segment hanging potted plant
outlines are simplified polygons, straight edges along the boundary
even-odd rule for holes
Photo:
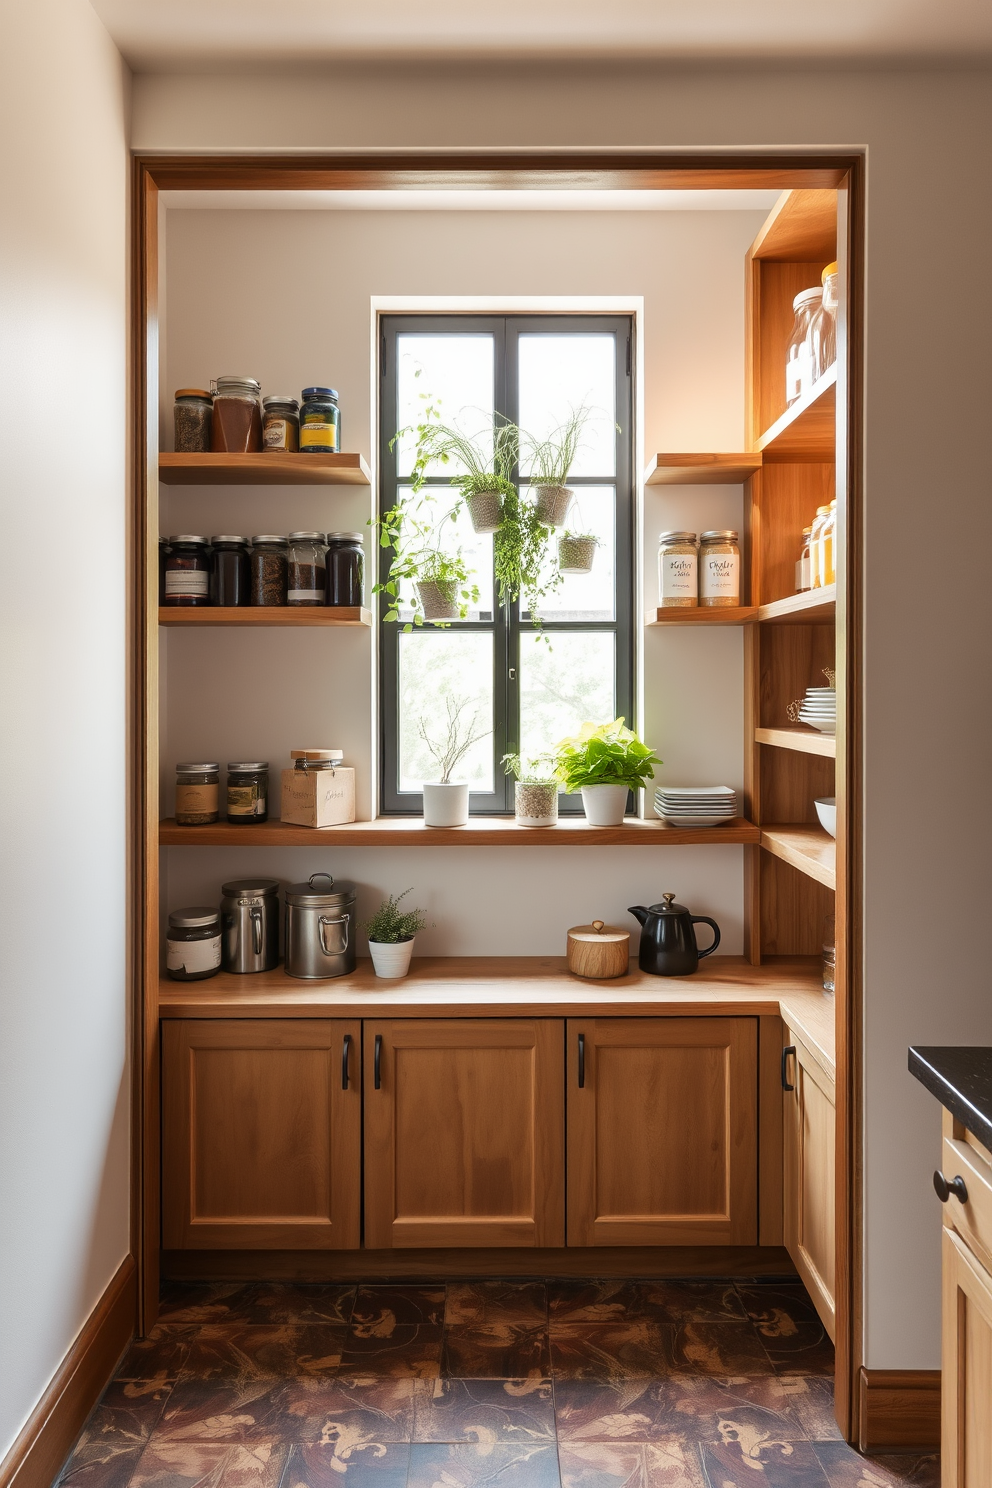
[[[622,717],[603,725],[584,724],[577,735],[562,741],[555,751],[556,774],[564,789],[570,794],[580,790],[587,821],[594,826],[622,825],[628,792],[642,787],[646,779],[653,778],[653,766],[663,762],[625,726]]]
[[[446,702],[447,720],[443,735],[438,738],[431,734],[423,717],[419,720],[418,731],[421,738],[440,770],[440,779],[422,784],[424,825],[431,827],[456,827],[467,824],[469,813],[469,783],[450,779],[453,772],[475,743],[489,735],[492,729],[476,730],[477,712],[465,723],[462,717],[467,702],[456,703],[450,696]]]
[[[447,511],[437,525],[411,510],[411,497],[405,497],[375,522],[379,529],[381,547],[393,549],[388,576],[373,586],[373,592],[386,594],[390,597],[383,620],[396,622],[400,617],[400,585],[405,579],[413,585],[413,618],[404,627],[407,632],[426,621],[443,628],[449,622],[467,617],[469,605],[478,601],[479,589],[472,581],[460,547],[452,551],[441,550],[440,542],[443,526],[453,513]],[[430,494],[422,498],[420,510],[434,499]]]
[[[525,607],[539,626],[539,600],[561,583],[561,573],[549,563],[551,531],[541,519],[536,504],[524,501],[513,487],[504,498],[502,521],[494,536],[494,566],[499,605],[513,604],[522,594]]]
[[[536,490],[536,507],[539,520],[550,528],[564,527],[574,494],[566,484],[581,442],[581,435],[591,411],[584,405],[571,411],[568,417],[543,440],[538,440],[522,432],[520,436],[524,458],[521,463],[528,468],[530,485]]]
[[[419,909],[403,911],[399,910],[399,902],[411,889],[396,896],[388,895],[368,921],[362,923],[361,928],[367,932],[369,947],[376,975],[385,978],[399,978],[408,974],[416,933],[427,926],[426,918]]]
[[[519,754],[507,754],[502,761],[506,773],[515,778],[514,796],[516,825],[527,827],[547,827],[556,825],[558,818],[558,800],[559,786],[550,757],[544,756],[523,761]]]
[[[518,432],[515,425],[500,415],[492,416],[485,429],[473,436],[439,421],[436,405],[428,402],[423,422],[415,427],[417,440],[411,487],[414,492],[421,491],[431,466],[444,466],[456,459],[464,468],[462,472],[451,477],[451,484],[461,492],[461,504],[467,508],[475,533],[491,533],[497,530],[501,522],[504,499],[514,492],[509,477],[517,458]],[[400,430],[391,442],[391,447],[407,430]]]
[[[588,574],[592,569],[599,540],[594,533],[574,533],[567,530],[558,540],[558,567],[561,574]]]

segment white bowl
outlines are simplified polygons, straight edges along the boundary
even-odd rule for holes
[[[832,837],[836,838],[836,805],[834,796],[827,798],[818,798],[813,802],[821,825]]]

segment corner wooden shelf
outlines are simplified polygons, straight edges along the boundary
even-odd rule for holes
[[[762,826],[760,830],[760,845],[775,856],[832,890],[836,889],[836,841],[818,825],[799,824],[773,826]]]
[[[475,817],[466,826],[455,828],[427,828],[421,818],[396,817],[320,829],[301,827],[277,821],[241,826],[221,822],[201,827],[178,826],[173,818],[161,821],[159,832],[160,846],[245,847],[473,846],[496,847],[652,846],[758,844],[759,829],[743,818],[735,818],[721,826],[709,828],[673,828],[656,818],[642,820],[629,818],[618,827],[592,827],[581,817],[560,820],[554,828],[519,828],[512,817]]]
[[[762,466],[762,454],[753,453],[658,453],[645,470],[644,485],[684,485],[741,484],[752,476]]]
[[[159,479],[166,485],[338,485],[371,486],[371,473],[363,457],[355,452],[317,455],[275,452],[242,454],[203,453],[191,454],[162,452],[159,456]]]
[[[835,457],[836,393],[836,365],[832,365],[808,393],[794,403],[757,441],[757,450],[762,453],[764,463],[832,463]]]
[[[714,608],[710,607],[697,606],[688,608],[660,607],[647,613],[645,626],[676,625],[708,625],[741,626],[755,621],[758,617],[758,608],[751,606]]]
[[[754,736],[756,743],[829,758],[836,758],[836,736],[820,733],[807,727],[781,728],[769,728],[757,727]]]
[[[837,252],[837,193],[833,190],[807,189],[793,189],[783,192],[752,245],[751,255],[754,259],[775,262],[795,262],[810,263],[835,260]]]
[[[167,627],[219,626],[226,627],[372,627],[372,614],[368,609],[355,607],[288,606],[284,607],[233,607],[192,606],[188,607],[160,607],[159,612],[159,625]]]
[[[836,584],[802,592],[758,607],[756,618],[760,623],[791,624],[834,624],[836,610]]]

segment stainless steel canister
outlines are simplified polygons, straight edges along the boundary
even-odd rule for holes
[[[306,882],[288,886],[286,892],[285,970],[291,976],[312,979],[334,978],[354,971],[356,963],[354,908],[356,896],[355,886],[349,882],[335,882],[331,874],[315,873]],[[316,887],[314,880],[326,880],[326,884]]]
[[[267,971],[277,967],[279,948],[279,881],[266,878],[247,878],[223,884],[221,905],[222,931],[222,964],[224,970],[241,974]]]

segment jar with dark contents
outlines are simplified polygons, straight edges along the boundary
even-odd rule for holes
[[[212,396],[207,390],[192,388],[176,389],[174,408],[175,452],[180,453],[207,453],[211,448]]]
[[[252,540],[251,565],[251,605],[267,607],[286,605],[288,548],[287,539],[282,535],[256,535]]]
[[[323,539],[323,534],[316,532],[293,532],[288,535],[288,560],[286,605],[291,606],[323,606],[325,602],[326,576]]]
[[[300,421],[299,404],[296,399],[287,395],[268,395],[262,401],[263,451],[298,452]]]
[[[189,826],[207,825],[216,822],[219,817],[219,762],[190,762],[176,764],[175,818],[178,825]]]
[[[327,536],[326,571],[326,602],[327,606],[360,607],[364,601],[364,553],[361,532],[329,532]]]
[[[170,550],[165,563],[163,604],[167,607],[188,606],[208,606],[210,602],[210,573],[211,565],[210,544],[205,536],[181,534],[168,539]]]
[[[230,453],[243,453],[260,452],[262,445],[262,429],[259,399],[261,386],[255,379],[232,375],[225,375],[214,380],[210,448],[213,452]]]
[[[159,542],[159,597],[158,602],[160,606],[164,605],[166,561],[171,551],[171,547],[168,539],[160,537]]]
[[[250,602],[250,562],[248,541],[246,537],[234,535],[219,535],[212,539],[211,603],[216,606],[247,606]]]
[[[226,821],[235,824],[263,823],[267,820],[268,762],[228,762]]]
[[[170,978],[183,981],[203,979],[215,975],[221,968],[221,921],[219,911],[211,906],[195,906],[170,912],[166,941],[166,970]]]
[[[303,389],[300,413],[300,429],[299,446],[302,453],[325,454],[340,451],[340,415],[337,390],[327,387],[315,386]]]

